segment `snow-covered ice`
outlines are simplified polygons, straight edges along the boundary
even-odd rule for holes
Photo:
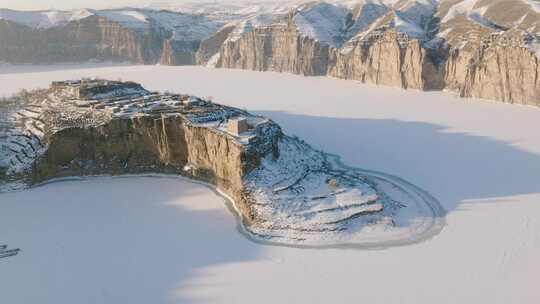
[[[0,244],[22,249],[19,255],[0,260],[0,293],[5,303],[252,303],[254,298],[259,303],[345,303],[360,302],[385,303],[539,303],[540,295],[535,283],[540,281],[540,221],[536,215],[540,213],[540,135],[537,131],[540,109],[471,99],[460,99],[449,93],[407,91],[327,78],[195,67],[167,67],[147,66],[86,68],[77,66],[19,67],[0,67],[0,95],[12,94],[21,88],[49,86],[50,81],[94,76],[138,81],[151,90],[184,92],[200,96],[211,96],[222,103],[259,112],[274,119],[290,134],[296,134],[319,149],[340,155],[345,165],[385,172],[401,177],[426,190],[439,200],[447,211],[446,226],[439,234],[418,244],[381,250],[329,249],[301,249],[259,245],[248,240],[238,233],[235,219],[219,197],[206,187],[182,180],[162,178],[107,178],[51,184],[28,191],[0,195]]]

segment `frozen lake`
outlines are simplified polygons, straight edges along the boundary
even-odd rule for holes
[[[447,226],[434,238],[418,244],[381,250],[328,249],[318,250],[264,246],[250,242],[236,230],[236,220],[226,207],[222,198],[206,187],[183,180],[167,178],[99,178],[76,182],[54,183],[25,192],[0,194],[0,245],[23,249],[19,255],[0,260],[0,297],[7,303],[251,303],[345,303],[369,302],[378,303],[540,303],[540,291],[536,286],[540,277],[540,109],[485,101],[459,99],[446,93],[406,91],[326,78],[308,78],[285,74],[210,69],[198,67],[120,66],[69,66],[0,66],[0,95],[11,94],[22,88],[45,87],[53,80],[96,76],[141,82],[146,88],[212,97],[217,102],[248,109],[273,118],[290,134],[296,134],[317,148],[339,155],[347,165],[389,173],[404,178],[426,190],[438,199],[447,211]]]

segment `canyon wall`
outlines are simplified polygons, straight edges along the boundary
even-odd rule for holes
[[[292,25],[288,26],[278,26],[255,28],[251,32],[244,34],[241,38],[227,41],[222,45],[220,52],[220,58],[217,63],[216,67],[245,69],[259,71],[268,71],[287,72],[309,76],[327,75],[329,54],[330,47],[300,34]]]
[[[436,58],[414,38],[404,43],[399,41],[396,32],[391,30],[384,33],[381,39],[368,44],[357,43],[338,49],[323,45],[290,29],[265,28],[255,30],[234,41],[227,42],[222,46],[217,67],[245,69],[260,71],[276,71],[315,76],[322,75],[345,79],[357,80],[362,82],[408,89],[431,90],[448,89],[459,93],[461,97],[472,97],[496,100],[511,103],[540,106],[540,59],[533,53],[525,48],[517,46],[502,47],[494,46],[484,49],[479,46],[469,49],[452,49],[447,56]]]
[[[473,97],[489,99],[512,103],[540,106],[540,59],[525,48],[512,46],[489,48],[472,53],[462,52],[455,50],[451,55],[446,63],[446,72],[445,76],[449,88],[459,92],[461,97]]]
[[[416,39],[401,45],[397,37],[397,32],[389,31],[379,40],[367,45],[358,43],[345,52],[338,50],[333,50],[331,54],[331,64],[327,75],[338,78],[357,80],[363,82],[396,87],[426,90],[440,89],[444,86],[442,76],[438,68],[428,56],[426,51]]]
[[[281,132],[278,126],[272,123],[275,133],[266,144],[258,143],[253,148],[244,146],[236,142],[230,137],[208,128],[189,125],[180,117],[167,117],[159,118],[145,116],[128,119],[114,119],[105,125],[85,128],[69,128],[46,136],[45,140],[48,144],[48,150],[34,163],[31,173],[32,184],[59,177],[110,174],[114,175],[144,173],[174,173],[212,184],[234,199],[238,208],[248,223],[253,218],[249,202],[249,196],[245,191],[243,181],[244,176],[259,165],[260,160],[268,153],[276,153],[277,145]]]
[[[196,41],[173,41],[169,39],[171,34],[152,27],[140,30],[136,30],[125,27],[118,23],[101,16],[91,16],[80,20],[70,22],[64,26],[44,29],[37,29],[5,20],[0,20],[0,61],[18,64],[33,63],[84,62],[93,60],[100,61],[121,61],[142,64],[152,64],[161,63],[174,65],[195,63],[194,55],[199,46]]]

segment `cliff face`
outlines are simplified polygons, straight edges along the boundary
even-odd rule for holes
[[[71,22],[63,27],[58,27],[42,30],[34,29],[7,21],[0,21],[0,58],[5,61],[16,63],[39,63],[70,62],[81,62],[91,60],[104,60],[127,61],[142,63],[153,63],[161,52],[160,38],[153,32],[144,32],[138,33],[124,28],[118,24],[101,17],[92,16],[79,21]]]
[[[14,63],[36,63],[85,62],[90,60],[105,61],[126,61],[142,64],[154,64],[159,63],[171,65],[195,64],[195,54],[199,48],[200,41],[214,31],[218,25],[200,16],[190,16],[169,12],[156,12],[140,10],[131,11],[87,11],[88,16],[79,19],[74,17],[62,24],[41,27],[33,24],[24,24],[26,18],[31,20],[39,15],[20,16],[4,18],[0,13],[0,61]]]
[[[49,89],[24,92],[12,100],[13,108],[0,108],[0,117],[7,117],[0,129],[0,191],[27,187],[54,178],[74,176],[135,174],[140,173],[165,173],[178,174],[214,185],[232,198],[247,224],[253,219],[251,197],[245,187],[245,177],[252,171],[259,167],[262,159],[271,159],[279,157],[278,144],[283,135],[278,125],[266,118],[253,115],[241,110],[212,103],[193,96],[151,93],[136,83],[101,80],[54,82]]]
[[[337,50],[332,50],[331,61],[332,62],[328,75],[339,78],[358,80],[363,82],[405,88],[420,89],[439,89],[443,86],[439,71],[426,54],[426,50],[422,48],[417,40],[412,40],[404,44],[400,44],[397,39],[397,33],[393,31],[389,31],[379,40],[367,45],[357,44],[353,46],[345,52]]]
[[[207,39],[202,41],[198,50],[195,56],[196,58],[196,64],[201,65],[207,65],[212,57],[220,52],[221,47],[235,28],[235,25],[229,25],[224,27],[215,33]]]
[[[16,63],[39,63],[70,62],[82,62],[90,60],[101,60],[128,61],[147,64],[156,62],[162,51],[162,38],[154,31],[137,32],[127,29],[102,17],[92,16],[81,20],[72,22],[63,27],[56,27],[42,30],[34,29],[7,21],[0,21],[0,58],[5,61]]]
[[[163,42],[163,49],[159,63],[165,65],[192,65],[196,64],[196,51],[199,47],[199,41],[176,41],[168,39]]]
[[[268,71],[287,72],[311,76],[322,75],[326,75],[328,68],[329,51],[330,47],[300,34],[292,25],[287,26],[277,26],[257,28],[250,32],[245,34],[239,39],[230,40],[225,42],[221,48],[220,52],[221,56],[217,63],[217,67],[246,69],[260,71]]]
[[[104,125],[86,128],[68,128],[47,136],[44,140],[49,149],[33,164],[31,172],[32,184],[59,177],[110,174],[114,175],[142,173],[174,173],[213,184],[234,199],[245,218],[249,222],[251,213],[243,182],[244,176],[257,167],[260,160],[268,154],[268,150],[253,150],[237,143],[231,138],[207,128],[188,125],[181,117],[139,117],[131,119],[114,119]]]
[[[475,55],[466,54],[462,55],[452,54],[447,63],[447,71],[446,75],[448,82],[453,84],[454,88],[459,91],[462,97],[474,97],[504,101],[505,102],[540,106],[540,59],[524,48],[508,46],[488,48],[479,52]]]

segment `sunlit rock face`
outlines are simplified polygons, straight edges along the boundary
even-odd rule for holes
[[[444,86],[442,76],[439,69],[428,55],[427,51],[423,48],[418,40],[400,37],[399,33],[389,30],[381,33],[380,39],[367,43],[352,43],[346,50],[333,52],[332,66],[329,71],[330,76],[347,79],[358,80],[363,82],[396,87],[426,90],[433,90],[440,89]]]
[[[540,59],[529,51],[516,45],[499,45],[476,51],[472,54],[466,51],[454,50],[446,65],[446,76],[450,87],[458,91],[462,97],[473,97],[497,100],[505,102],[540,106]],[[469,62],[464,65],[463,61]]]
[[[144,64],[154,64],[158,63],[174,65],[195,64],[195,55],[201,41],[219,28],[220,23],[209,20],[202,16],[160,11],[125,9],[127,10],[90,10],[67,12],[19,12],[7,10],[0,10],[0,61],[15,63],[46,63],[100,61],[117,61]]]
[[[308,75],[324,75],[382,85],[423,90],[437,90],[448,89],[456,92],[463,97],[474,97],[498,100],[511,103],[538,105],[540,101],[538,67],[540,52],[540,15],[538,6],[521,0],[515,0],[511,5],[502,1],[399,1],[392,5],[377,3],[360,3],[343,11],[338,7],[322,3],[314,3],[299,6],[288,14],[248,20],[240,24],[216,55],[218,67],[279,71]]]

